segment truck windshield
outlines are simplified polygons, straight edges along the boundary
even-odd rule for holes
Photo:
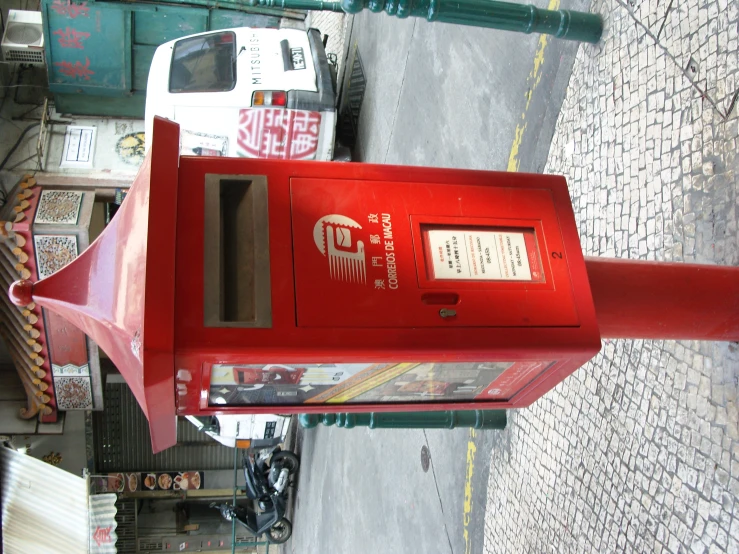
[[[236,47],[235,34],[231,32],[219,32],[206,35],[183,39],[175,43],[169,82],[169,92],[173,93],[196,92],[217,92],[233,90],[236,80]]]

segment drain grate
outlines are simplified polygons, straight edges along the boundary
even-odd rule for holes
[[[430,453],[428,448],[425,444],[421,450],[421,465],[424,472],[428,472],[430,464]]]
[[[359,117],[366,88],[366,79],[359,51],[355,48],[352,62],[347,83],[342,92],[342,97],[340,103],[340,108],[338,116],[337,135],[339,142],[350,148],[355,147],[358,131]]]
[[[686,65],[685,72],[689,79],[694,83],[697,79],[699,69],[699,65],[697,61],[692,57],[691,57]]]

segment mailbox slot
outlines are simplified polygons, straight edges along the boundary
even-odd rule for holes
[[[209,327],[271,327],[271,309],[267,191],[267,181],[265,176],[240,176],[207,174],[205,179],[204,270],[204,324]]]

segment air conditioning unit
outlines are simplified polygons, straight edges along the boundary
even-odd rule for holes
[[[6,62],[11,62],[35,65],[45,65],[44,37],[42,23],[42,13],[35,11],[9,10],[8,19],[2,41],[2,49],[3,57]]]

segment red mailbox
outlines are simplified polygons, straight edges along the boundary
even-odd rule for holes
[[[710,282],[701,300],[712,294],[709,312],[693,318],[691,308],[678,314],[687,336],[736,338],[739,291],[737,270],[641,263],[629,280],[630,263],[583,259],[565,179],[553,176],[352,164],[179,157],[178,125],[159,118],[155,121],[153,146],[119,212],[99,238],[72,263],[39,283],[18,282],[10,292],[19,305],[34,301],[63,315],[91,336],[113,360],[129,384],[149,420],[154,452],[176,443],[176,415],[268,412],[291,413],[505,408],[529,405],[597,353],[601,345],[595,307],[602,327],[620,337],[632,322],[619,311],[618,280],[627,280],[639,301],[639,331],[651,336],[675,336],[662,309],[682,290],[696,287],[694,277],[706,275]],[[664,272],[681,275],[667,287]],[[713,331],[700,335],[695,320]],[[594,275],[595,305],[587,274]]]
[[[595,313],[566,183],[562,177],[336,163],[289,163],[186,157],[180,158],[176,230],[174,348],[178,413],[370,411],[428,409],[502,408],[527,405],[593,356],[601,348]]]
[[[157,119],[152,150],[121,209],[103,235],[72,264],[33,286],[33,299],[68,318],[93,337],[119,367],[149,418],[155,452],[175,444],[175,415],[250,412],[304,413],[309,412],[502,408],[528,405],[597,353],[601,339],[565,180],[561,177],[370,165],[178,157],[178,125]],[[28,301],[29,291],[16,286],[17,301]]]

